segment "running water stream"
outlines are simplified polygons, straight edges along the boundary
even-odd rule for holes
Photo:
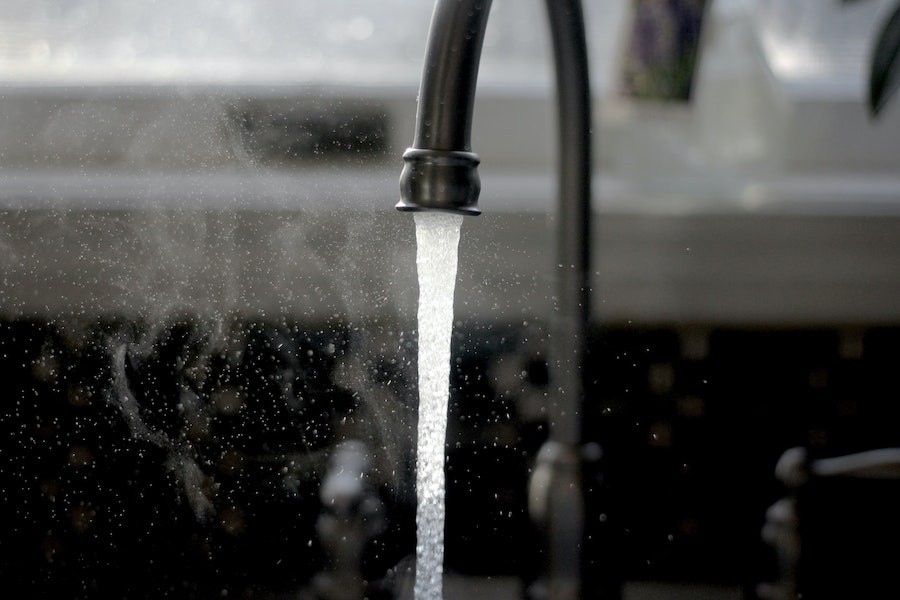
[[[417,267],[419,287],[418,322],[418,381],[419,397],[416,481],[417,497],[417,556],[414,600],[441,600],[444,545],[445,485],[444,463],[450,375],[450,348],[453,318],[453,303],[457,264],[457,250],[463,216],[436,212],[419,212],[414,215],[417,245]]]

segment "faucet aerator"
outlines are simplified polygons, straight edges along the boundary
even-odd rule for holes
[[[482,213],[477,205],[481,185],[477,168],[481,160],[475,153],[464,151],[453,151],[410,148],[403,155],[405,164],[400,177],[401,200],[395,207],[401,211],[431,211],[435,210],[473,216]]]

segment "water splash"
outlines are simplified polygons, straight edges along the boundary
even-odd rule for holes
[[[450,366],[450,346],[453,318],[453,300],[457,267],[457,252],[462,216],[442,213],[416,213],[417,265],[419,285],[418,323],[419,341],[418,373],[419,401],[417,456],[417,560],[414,594],[416,600],[440,600],[442,596],[442,582],[444,543],[445,492],[444,455],[447,420]]]

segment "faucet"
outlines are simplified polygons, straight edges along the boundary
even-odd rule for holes
[[[362,556],[365,545],[388,527],[384,517],[384,506],[371,482],[372,456],[367,446],[358,440],[348,439],[336,445],[328,463],[327,471],[320,487],[320,498],[323,508],[318,517],[316,528],[329,560],[326,570],[316,576],[314,582],[315,596],[323,600],[355,600],[366,596],[366,584],[362,568]]]
[[[558,171],[558,202],[556,208],[556,302],[551,320],[550,396],[548,402],[548,438],[539,451],[529,486],[529,513],[540,534],[545,572],[527,592],[531,598],[571,599],[584,597],[583,566],[584,499],[581,478],[581,405],[585,396],[584,368],[590,312],[591,142],[591,101],[584,22],[580,0],[547,0],[556,76],[559,142]],[[481,185],[477,170],[480,160],[471,147],[472,118],[478,68],[491,0],[437,0],[431,22],[418,101],[414,145],[403,153],[404,166],[400,179],[401,199],[395,208],[402,211],[442,211],[466,215],[480,215],[477,203]]]

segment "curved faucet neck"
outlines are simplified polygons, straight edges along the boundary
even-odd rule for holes
[[[419,92],[415,135],[413,145],[404,154],[405,165],[400,179],[401,199],[396,208],[403,211],[439,210],[471,215],[481,214],[477,204],[480,188],[480,180],[477,169],[480,160],[470,147],[474,102],[480,58],[491,0],[437,0],[432,17]]]
[[[580,0],[546,0],[553,50],[556,79],[558,126],[558,203],[555,215],[557,234],[557,302],[552,335],[560,341],[555,348],[551,372],[559,399],[549,408],[556,424],[551,431],[557,440],[575,444],[581,437],[580,409],[576,404],[584,397],[583,369],[590,307],[590,255],[592,148],[591,96],[584,22]],[[435,210],[474,215],[480,213],[477,203],[481,185],[477,169],[480,160],[471,147],[473,111],[479,63],[491,0],[437,0],[431,22],[418,101],[416,129],[413,147],[404,152],[405,165],[400,179],[401,199],[396,208],[408,211]]]
[[[451,2],[440,0],[436,3],[432,17],[418,99],[416,128],[413,147],[419,149],[471,152],[472,115],[480,60],[491,0],[455,0]]]

